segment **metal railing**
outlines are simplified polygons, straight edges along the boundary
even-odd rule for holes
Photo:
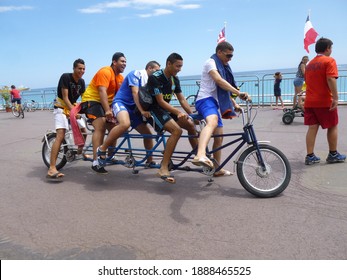
[[[235,78],[238,85],[242,84],[241,90],[249,93],[252,98],[253,103],[259,106],[270,106],[275,103],[274,90],[273,91],[274,83],[274,79],[273,74],[266,74],[261,77],[255,76],[238,76],[236,73]],[[295,73],[282,73],[282,81],[280,85],[281,89],[281,95],[283,100],[285,104],[292,104],[293,100],[294,92],[294,87],[293,82],[295,78]],[[339,96],[339,102],[342,104],[347,104],[347,71],[339,71],[339,77],[337,80],[337,85]],[[182,91],[187,98],[192,92],[197,92],[198,88],[196,84],[196,80],[192,79],[187,79],[181,78],[181,85]]]
[[[252,98],[254,104],[260,106],[272,106],[275,102],[275,100],[273,92],[274,78],[272,74],[267,74],[261,77],[255,76],[244,76],[235,74],[235,79],[239,85],[243,84],[241,90],[249,93]],[[34,100],[38,103],[39,110],[46,110],[51,109],[52,105],[57,93],[55,88],[49,88],[45,89],[35,89],[22,92],[22,102]],[[295,73],[282,73],[283,78],[280,87],[281,85],[282,98],[285,104],[292,104],[294,89],[293,82],[295,77]],[[347,71],[343,70],[339,72],[339,77],[337,81],[337,86],[339,94],[339,100],[340,104],[347,104]],[[180,77],[182,91],[185,97],[196,94],[198,90],[196,82],[197,79]],[[5,109],[5,102],[1,97],[0,105],[0,109]],[[172,105],[176,106],[180,104],[174,98],[172,101]]]

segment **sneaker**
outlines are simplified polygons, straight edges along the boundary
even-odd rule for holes
[[[108,174],[108,172],[104,167],[99,165],[96,165],[91,167],[93,171],[94,171],[99,174]]]
[[[312,156],[306,156],[305,159],[305,164],[307,165],[311,165],[317,163],[321,162],[320,161],[320,158],[313,154]]]
[[[333,155],[330,153],[329,153],[327,158],[326,161],[328,163],[335,163],[344,162],[346,158],[346,155],[343,155],[337,152],[335,155]]]
[[[98,162],[101,167],[106,165],[106,160],[105,155],[106,157],[106,151],[102,151],[101,152],[100,147],[98,147],[96,152],[97,156],[97,158]]]

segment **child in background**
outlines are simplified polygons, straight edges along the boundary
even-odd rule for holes
[[[276,99],[276,103],[274,109],[275,110],[279,109],[278,106],[278,100],[280,100],[282,109],[284,108],[283,101],[281,95],[281,91],[280,84],[282,80],[282,74],[280,72],[276,72],[274,76],[275,80],[274,81],[274,95]]]

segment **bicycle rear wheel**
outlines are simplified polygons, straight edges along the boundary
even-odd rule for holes
[[[43,140],[42,151],[42,158],[45,165],[49,168],[50,166],[50,161],[51,149],[54,142],[56,138],[56,133],[52,133],[48,135],[47,136],[47,141]],[[64,167],[67,162],[67,160],[65,154],[67,153],[68,149],[66,141],[64,139],[60,148],[57,159],[56,164],[57,171]]]
[[[189,95],[186,99],[190,107],[191,105],[191,107],[195,106],[196,95]]]
[[[257,148],[254,146],[249,147],[241,154],[237,164],[237,172],[238,178],[242,186],[249,192],[258,197],[267,198],[276,196],[283,192],[289,184],[291,176],[291,169],[289,161],[281,151],[271,145],[259,144],[259,150],[265,165],[264,169],[259,162],[260,156]]]

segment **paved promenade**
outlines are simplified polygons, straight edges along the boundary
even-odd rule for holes
[[[10,113],[0,112],[0,144],[1,152],[0,175],[0,259],[203,259],[250,259],[254,260],[287,259],[347,259],[347,163],[329,165],[324,162],[327,154],[326,131],[319,130],[315,153],[322,158],[322,163],[312,166],[304,166],[306,128],[301,117],[297,117],[291,125],[284,125],[281,120],[283,112],[261,107],[254,122],[254,126],[259,140],[268,140],[288,156],[292,169],[292,178],[289,186],[279,197],[268,199],[256,198],[243,189],[236,176],[215,179],[213,183],[208,183],[207,177],[201,174],[178,171],[174,172],[177,183],[172,186],[155,177],[156,170],[140,170],[139,174],[133,175],[131,170],[119,165],[108,167],[109,174],[105,176],[96,174],[90,169],[91,162],[77,161],[64,166],[65,180],[59,183],[48,183],[45,178],[47,170],[41,158],[41,142],[44,132],[54,127],[52,113],[40,111],[26,114],[24,119],[17,119]],[[347,107],[340,107],[339,151],[347,154]],[[225,131],[235,131],[241,128],[241,118],[225,122]],[[179,144],[182,148],[188,144],[183,138]],[[226,168],[232,169],[234,163],[230,162]]]

